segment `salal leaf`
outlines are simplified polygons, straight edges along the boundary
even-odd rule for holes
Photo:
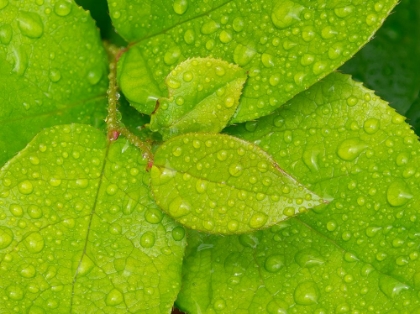
[[[219,132],[227,125],[237,108],[243,85],[246,79],[246,72],[239,67],[221,60],[209,58],[193,58],[185,61],[172,70],[165,81],[169,91],[169,98],[160,98],[156,109],[151,118],[150,128],[154,131],[159,131],[165,140],[176,135],[192,132]]]
[[[420,92],[420,60],[418,56],[420,53],[420,1],[402,0],[376,34],[374,39],[369,43],[342,67],[341,70],[352,75],[354,78],[364,82],[366,86],[376,91],[377,94],[387,101],[401,114],[406,115],[410,107]],[[411,124],[411,119],[407,121]]]
[[[373,1],[345,1],[273,0],[253,1],[249,0],[219,1],[170,0],[158,1],[131,0],[131,1],[109,1],[112,20],[118,31],[132,44],[120,60],[118,80],[122,91],[137,110],[149,114],[153,112],[157,98],[167,95],[164,79],[176,65],[189,58],[196,57],[206,57],[219,58],[238,65],[250,73],[237,111],[230,123],[250,120],[269,114],[295,95],[304,90],[338,67],[348,59],[368,41],[395,4],[397,0]]]
[[[275,113],[260,120],[254,124],[249,123],[230,129],[231,133],[258,144],[270,153],[285,170],[296,175],[297,179],[319,194],[330,195],[331,202],[319,210],[314,209],[261,232],[238,237],[221,237],[190,234],[184,272],[185,282],[177,303],[189,313],[211,313],[221,308],[224,313],[235,312],[238,303],[242,313],[280,313],[284,312],[307,313],[373,312],[380,313],[416,313],[420,310],[419,283],[420,262],[418,248],[420,244],[418,214],[420,203],[420,143],[402,117],[370,91],[341,74],[332,74],[294,99]]]
[[[2,136],[0,140],[0,166],[20,150],[43,128],[63,123],[82,122],[94,125],[101,125],[105,116],[107,77],[107,59],[94,22],[87,13],[72,1],[63,0],[27,1],[11,1],[3,0],[0,6],[0,130]]]
[[[151,170],[152,191],[157,204],[166,212],[175,219],[190,228],[213,233],[221,233],[226,234],[247,232],[267,227],[322,203],[321,199],[303,186],[279,167],[270,156],[254,144],[227,135],[198,133],[182,135],[171,139],[157,149],[154,159],[154,164]]]
[[[106,142],[106,137],[94,128],[83,125],[66,125],[47,129],[36,136],[30,144],[0,170],[0,293],[1,297],[0,312],[7,313],[15,311],[23,313],[82,313],[86,312],[115,313],[168,313],[177,294],[180,284],[180,276],[184,245],[184,230],[159,210],[150,197],[148,188],[149,174],[145,171],[146,163],[139,151],[123,139],[111,144]]]

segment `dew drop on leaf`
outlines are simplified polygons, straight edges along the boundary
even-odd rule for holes
[[[45,244],[44,239],[41,234],[37,232],[33,232],[28,235],[23,241],[27,249],[30,253],[38,253],[42,251],[44,247]]]
[[[347,17],[349,15],[353,12],[354,8],[353,6],[345,6],[343,7],[338,7],[334,9],[334,12],[338,17],[343,18]]]
[[[21,11],[17,19],[19,29],[20,29],[23,35],[30,38],[38,38],[42,36],[44,30],[43,29],[43,25],[41,17],[36,13],[32,12],[27,12]]]
[[[405,182],[401,180],[391,183],[389,186],[386,194],[388,203],[392,206],[397,207],[401,206],[407,203],[413,196],[409,188]]]
[[[249,63],[252,59],[256,53],[256,52],[253,48],[239,44],[235,48],[234,52],[233,57],[235,63],[241,66],[243,66]]]
[[[191,206],[185,201],[179,197],[178,197],[169,204],[169,212],[172,216],[176,218],[186,215],[190,212],[191,208]]]
[[[338,156],[342,159],[346,161],[352,161],[358,157],[367,147],[367,145],[359,140],[359,139],[354,138],[352,139],[347,139],[342,142],[341,143],[338,148],[337,151]]]
[[[69,2],[65,0],[61,0],[57,2],[56,2],[54,6],[54,11],[57,15],[62,17],[66,16],[70,13],[72,8],[72,4]]]
[[[312,305],[317,303],[319,296],[319,291],[317,286],[315,282],[309,281],[304,281],[306,282],[299,283],[295,289],[294,294],[294,299],[297,304],[302,305]]]
[[[9,210],[12,215],[16,217],[21,217],[23,214],[23,209],[20,205],[16,204],[12,204],[9,206]]]
[[[181,55],[181,51],[178,46],[170,48],[164,55],[164,60],[165,64],[170,65],[175,64],[178,60]]]
[[[32,183],[28,180],[26,180],[19,183],[18,188],[19,192],[26,195],[31,194],[33,191],[33,187]]]
[[[24,296],[24,292],[21,287],[16,285],[12,285],[12,286],[7,287],[6,292],[7,295],[10,299],[15,300],[22,300]]]
[[[91,85],[95,85],[101,80],[103,73],[101,69],[99,68],[97,69],[95,69],[88,72],[87,77],[88,80]]]
[[[266,309],[268,314],[287,314],[289,306],[284,301],[280,300],[271,300],[267,305]]]
[[[95,265],[93,261],[85,254],[82,258],[82,260],[78,266],[77,272],[78,276],[84,276],[90,272],[94,267]]]
[[[195,40],[195,34],[193,30],[189,29],[184,33],[184,41],[188,44],[192,44]]]
[[[373,134],[377,132],[380,126],[380,121],[374,118],[370,118],[365,121],[363,127],[364,131],[368,134]]]
[[[118,305],[122,303],[124,299],[122,294],[119,290],[115,289],[114,289],[110,291],[106,297],[105,302],[106,304],[110,306],[114,306]]]
[[[4,226],[0,226],[0,249],[3,249],[9,246],[12,242],[14,237],[13,233],[9,228]]]
[[[13,33],[12,28],[9,24],[5,24],[0,26],[0,43],[1,43],[5,45],[9,44],[12,38]]]
[[[186,0],[175,0],[173,3],[173,9],[176,14],[181,15],[185,13],[188,7],[188,1]]]
[[[275,273],[279,271],[284,265],[284,256],[283,256],[279,254],[274,254],[276,255],[272,255],[266,258],[264,263],[264,267],[267,271],[271,273]]]
[[[229,172],[232,176],[237,177],[239,177],[242,173],[242,166],[238,164],[233,164],[229,166]]]
[[[177,227],[175,227],[172,231],[172,236],[175,241],[180,241],[184,238],[185,234],[185,229],[183,227],[179,226]]]
[[[59,70],[55,69],[51,69],[49,73],[49,78],[52,82],[56,82],[60,81],[61,77],[61,74]]]
[[[268,217],[266,214],[262,213],[255,213],[251,218],[249,222],[249,226],[253,229],[256,229],[261,228],[266,224]]]
[[[316,249],[308,248],[302,250],[297,252],[295,256],[295,260],[300,267],[306,268],[310,268],[312,267],[321,265],[325,263],[325,260],[321,255]]]
[[[31,218],[36,219],[38,219],[42,217],[43,216],[43,212],[41,208],[39,206],[35,205],[30,205],[28,209],[28,214]]]
[[[34,266],[32,265],[26,265],[20,269],[20,275],[25,278],[33,278],[36,274],[36,270]]]
[[[145,217],[146,221],[152,224],[156,224],[161,222],[163,218],[163,215],[161,211],[155,208],[148,208],[145,213]]]
[[[409,287],[405,284],[391,277],[385,275],[381,275],[379,278],[379,287],[382,292],[391,299],[397,296],[401,291],[409,289]]]
[[[155,234],[151,231],[147,231],[141,236],[140,241],[141,246],[145,248],[150,248],[154,246],[155,242]]]
[[[299,4],[289,0],[277,2],[272,11],[271,18],[272,21],[275,26],[280,29],[283,29],[295,24],[301,20],[300,17],[301,11],[305,8]]]

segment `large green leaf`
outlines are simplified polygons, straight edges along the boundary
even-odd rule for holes
[[[271,154],[279,165],[317,193],[331,196],[330,204],[319,210],[312,210],[264,231],[247,235],[223,237],[191,234],[185,263],[183,288],[178,300],[179,305],[190,313],[257,313],[261,312],[276,313],[417,313],[420,309],[419,209],[420,205],[420,145],[417,138],[402,117],[370,91],[341,74],[332,74],[297,97],[273,114],[258,121],[230,128],[229,132],[255,143]]]
[[[420,58],[418,57],[420,53],[420,2],[416,0],[402,0],[376,34],[374,39],[369,43],[351,59],[339,69],[347,73],[352,74],[353,78],[362,81],[368,87],[376,91],[377,94],[389,102],[392,107],[396,108],[399,113],[405,115],[420,92]]]
[[[242,89],[247,77],[246,72],[239,67],[221,60],[209,58],[192,58],[181,63],[169,74],[165,81],[169,90],[169,98],[160,98],[157,106],[151,117],[150,130],[159,131],[165,140],[176,135],[192,132],[220,132],[227,125],[237,108]]]
[[[6,164],[0,172],[0,293],[1,297],[0,312],[39,313],[168,313],[180,287],[181,266],[185,242],[184,238],[185,230],[160,211],[151,198],[148,187],[150,178],[141,152],[123,140],[109,144],[103,134],[89,126],[79,125],[66,125],[48,129],[38,134],[32,142],[14,158]]]
[[[99,34],[89,14],[69,0],[21,1],[2,0],[0,6],[0,132],[2,136],[0,140],[0,166],[21,149],[44,127],[76,121],[97,125],[103,122],[105,112],[107,80],[107,58],[99,38]]]
[[[170,0],[160,1],[128,0],[126,1],[109,1],[111,17],[118,31],[127,40],[133,44],[120,60],[118,78],[120,87],[127,98],[139,111],[150,114],[154,109],[156,99],[167,95],[164,79],[177,64],[191,57],[206,57],[219,58],[231,63],[237,64],[249,72],[249,77],[232,123],[249,120],[268,114],[291,98],[334,70],[350,57],[367,42],[397,1],[393,0],[376,1],[344,0],[326,1],[298,0],[264,0],[260,1],[242,0],[226,1]]]
[[[151,170],[151,179],[153,195],[158,205],[174,218],[190,228],[213,233],[231,234],[247,232],[267,227],[322,203],[321,198],[308,190],[284,171],[273,161],[271,157],[254,144],[226,135],[198,133],[193,133],[172,138],[157,149],[154,159],[154,164]]]

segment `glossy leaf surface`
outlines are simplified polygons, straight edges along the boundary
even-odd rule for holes
[[[320,204],[322,200],[304,187],[286,173],[272,160],[270,156],[255,145],[226,135],[197,133],[178,136],[164,143],[156,152],[151,174],[152,191],[157,204],[172,217],[190,228],[208,232],[228,234],[248,232],[270,226],[276,223]]]
[[[191,0],[163,1],[151,1],[138,0],[132,1],[110,2],[111,17],[119,33],[133,44],[119,61],[119,84],[126,97],[137,110],[149,114],[155,109],[155,99],[168,94],[163,80],[176,65],[191,57],[207,57],[218,58],[238,65],[248,71],[248,79],[236,114],[230,123],[250,120],[266,115],[282,105],[292,97],[310,86],[342,64],[367,42],[397,1],[393,0],[373,1],[311,1],[271,0],[255,1],[245,0],[204,2]]]
[[[64,0],[26,1],[14,1],[2,0],[0,7],[0,131],[0,166],[21,149],[43,128],[58,124],[73,122],[87,123],[97,126],[103,124],[105,113],[107,78],[107,59],[94,22],[86,12],[71,1]]]
[[[165,80],[169,90],[169,98],[160,98],[158,107],[151,117],[150,128],[154,131],[159,131],[163,136],[164,140],[177,135],[192,132],[219,132],[227,125],[237,108],[242,89],[247,77],[245,71],[239,67],[221,60],[209,58],[192,58],[183,62],[174,69]]]
[[[309,211],[266,230],[238,237],[222,237],[191,234],[185,263],[183,288],[178,299],[179,306],[191,313],[233,312],[238,313],[338,313],[342,312],[415,313],[420,310],[419,285],[419,227],[418,219],[420,180],[419,166],[420,146],[417,138],[402,117],[370,91],[341,74],[332,74],[297,97],[275,113],[258,121],[230,128],[229,132],[255,143],[271,154],[278,164],[288,172],[296,174],[298,180],[319,194],[331,196],[331,201],[326,207]]]
[[[48,129],[42,132],[22,151],[0,170],[0,291],[1,297],[0,312],[7,313],[15,311],[23,313],[81,313],[85,312],[118,313],[138,312],[147,313],[168,313],[179,290],[181,266],[185,242],[184,237],[185,231],[159,210],[150,197],[148,188],[149,174],[145,171],[146,163],[138,150],[123,140],[108,144],[104,135],[91,127],[83,125],[66,125]]]

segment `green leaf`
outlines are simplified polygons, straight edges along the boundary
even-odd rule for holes
[[[331,201],[327,206],[309,211],[263,231],[237,237],[224,237],[190,234],[185,266],[183,287],[178,299],[179,306],[191,313],[211,313],[219,311],[227,313],[281,313],[285,312],[308,313],[374,312],[379,313],[416,313],[420,310],[419,279],[420,262],[418,249],[420,245],[418,214],[420,203],[420,143],[402,117],[370,91],[341,74],[332,74],[300,95],[276,112],[253,124],[249,123],[232,128],[228,131],[255,143],[270,153],[280,166],[318,194],[330,195]]]
[[[103,124],[105,113],[107,78],[107,58],[94,23],[89,14],[69,0],[23,1],[11,1],[3,0],[0,11],[0,99],[1,103],[0,110],[0,166],[20,150],[43,128],[63,123],[82,122],[97,126]]]
[[[420,53],[420,2],[413,0],[402,0],[376,34],[374,39],[361,50],[340,69],[346,73],[352,74],[353,77],[363,82],[369,88],[375,90],[377,94],[387,101],[401,114],[405,115],[419,94],[420,90],[420,60],[418,57]]]
[[[123,140],[108,144],[103,134],[90,126],[73,124],[51,128],[43,131],[22,151],[0,170],[0,293],[1,297],[0,312],[5,313],[16,311],[23,313],[81,313],[85,312],[118,313],[168,313],[179,289],[181,266],[185,242],[183,229],[161,212],[150,197],[148,188],[149,174],[145,171],[146,163],[139,151]]]
[[[198,133],[178,136],[164,143],[156,152],[151,174],[152,191],[157,204],[166,212],[174,218],[190,228],[213,233],[229,234],[246,232],[270,226],[276,223],[320,204],[322,200],[299,183],[282,170],[272,159],[269,155],[253,144],[227,135]]]
[[[219,1],[172,0],[156,1],[134,0],[130,1],[110,2],[111,17],[119,33],[132,44],[119,61],[118,81],[122,91],[133,106],[141,112],[149,114],[155,109],[155,99],[168,94],[163,80],[176,65],[189,58],[196,57],[207,57],[218,58],[238,65],[248,71],[248,79],[237,111],[230,123],[251,120],[270,113],[338,67],[348,59],[367,42],[395,4],[397,0],[371,1],[309,1],[273,0],[253,1],[249,0]]]
[[[154,131],[159,131],[165,140],[176,135],[192,132],[220,132],[227,124],[235,112],[238,105],[243,85],[246,79],[246,72],[239,67],[221,60],[206,58],[193,58],[185,61],[172,70],[165,81],[169,91],[169,98],[159,98],[159,105],[151,117],[150,129]]]

